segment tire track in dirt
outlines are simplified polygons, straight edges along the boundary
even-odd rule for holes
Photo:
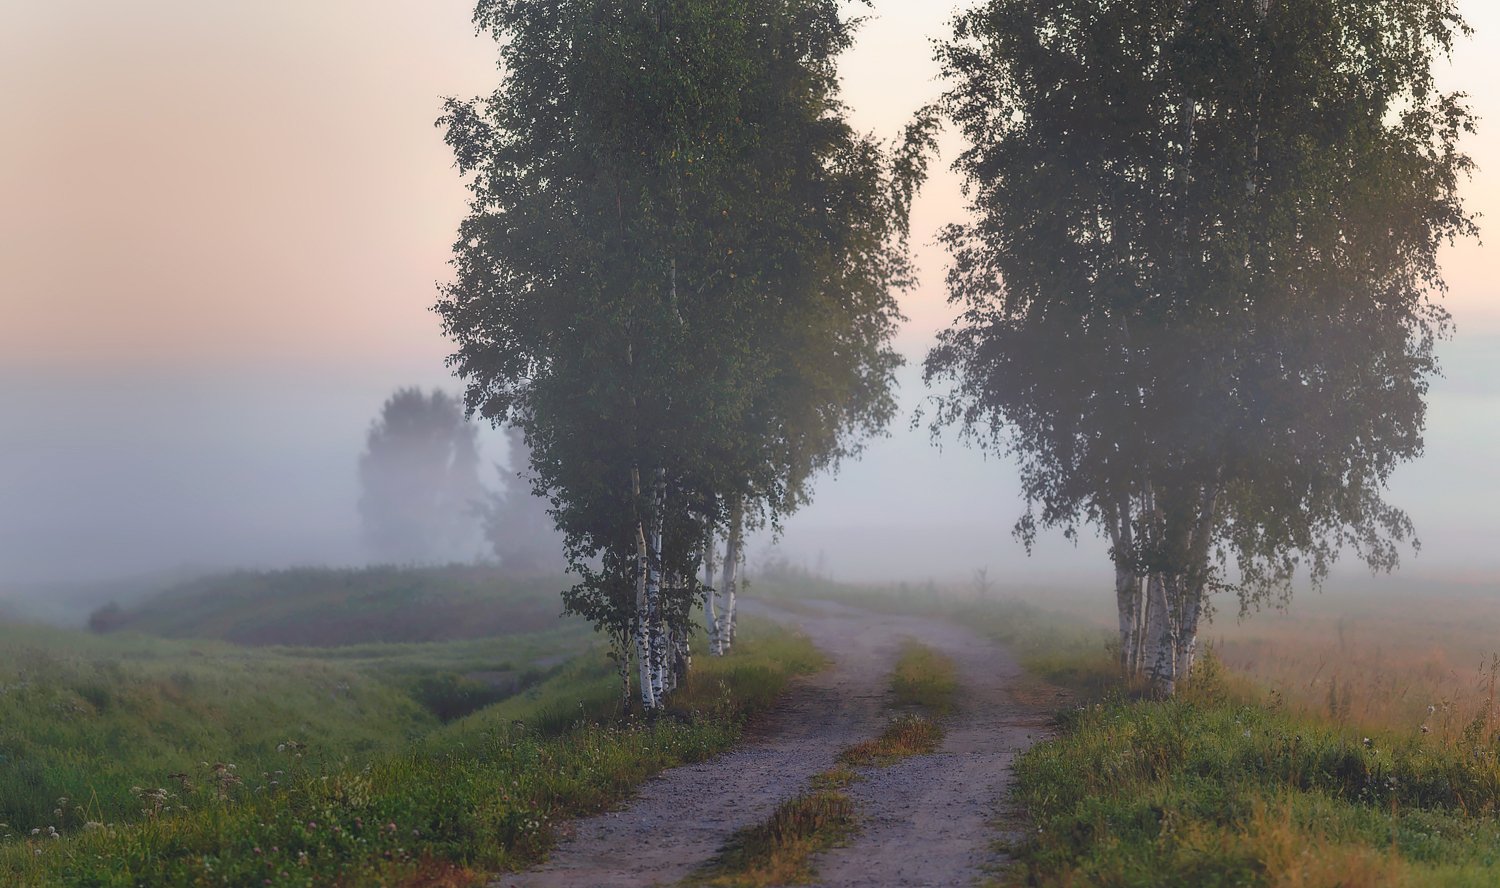
[[[1000,859],[993,849],[995,817],[1004,814],[1012,758],[1045,733],[1047,709],[1018,702],[1013,692],[1022,670],[1005,649],[965,628],[938,619],[878,613],[833,602],[803,602],[794,610],[747,600],[741,612],[769,617],[803,630],[831,661],[830,668],[797,682],[765,722],[740,746],[708,761],[672,769],[647,782],[627,808],[576,821],[544,867],[502,877],[491,888],[553,888],[557,886],[645,886],[674,884],[717,853],[735,831],[766,819],[779,803],[806,789],[811,777],[833,766],[839,750],[875,736],[886,726],[889,677],[902,640],[913,638],[952,657],[960,677],[959,706],[944,722],[947,732],[939,752],[870,771],[848,789],[863,825],[849,846],[831,850],[818,858],[819,884],[831,886],[952,886],[970,884]]]

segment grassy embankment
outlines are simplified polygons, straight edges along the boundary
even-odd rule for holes
[[[246,571],[208,576],[186,582],[105,619],[111,628],[170,638],[212,638],[247,645],[334,647],[375,643],[419,643],[520,636],[559,628],[557,590],[568,581],[557,577],[513,577],[491,566],[453,565],[427,568],[376,567],[346,570],[304,568],[274,571]]]
[[[241,781],[294,768],[325,773],[337,767],[359,767],[376,756],[398,751],[449,721],[530,687],[595,642],[585,625],[552,619],[547,631],[448,642],[356,644],[318,647],[249,647],[216,640],[237,634],[240,617],[265,640],[292,638],[330,643],[337,639],[306,633],[306,626],[332,625],[340,614],[379,613],[363,626],[416,624],[417,615],[462,604],[486,612],[491,625],[513,612],[529,616],[539,607],[536,590],[467,569],[376,571],[298,571],[232,575],[193,582],[118,618],[120,623],[138,630],[165,630],[171,640],[130,631],[101,635],[26,625],[0,625],[0,824],[0,835],[130,820],[148,806],[131,787],[175,790],[213,778],[214,764],[232,765]],[[269,616],[257,615],[248,590],[266,598]],[[371,631],[363,637],[346,629],[337,638],[364,641],[390,633]],[[471,629],[456,623],[455,634]]]
[[[539,685],[445,725],[425,695],[423,679],[476,673],[488,678],[585,649],[587,634],[566,628],[549,635],[424,644],[251,649],[218,642],[106,637],[12,627],[5,646],[0,799],[31,821],[9,813],[0,850],[0,883],[33,886],[67,885],[324,884],[463,885],[482,880],[483,874],[535,861],[552,842],[551,822],[608,807],[656,770],[711,755],[734,741],[745,718],[772,701],[792,674],[817,668],[818,656],[806,640],[752,621],[734,657],[698,663],[690,685],[674,698],[674,713],[654,724],[617,721],[616,673],[596,647],[560,667],[538,667]]]
[[[690,884],[726,888],[762,888],[773,885],[803,884],[814,880],[813,856],[848,839],[858,830],[858,812],[843,788],[862,777],[857,769],[889,766],[909,756],[931,754],[940,746],[944,732],[935,717],[951,711],[957,687],[954,665],[946,657],[912,640],[903,645],[891,678],[891,704],[899,711],[879,737],[843,749],[834,768],[814,777],[811,788],[779,805],[768,819],[736,834],[718,856],[688,880]]]

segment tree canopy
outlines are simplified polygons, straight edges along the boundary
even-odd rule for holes
[[[1017,459],[1030,508],[1017,527],[1023,539],[1048,526],[1074,533],[1087,522],[1108,533],[1117,576],[1124,665],[1169,689],[1191,660],[1197,622],[1213,589],[1235,589],[1244,607],[1286,593],[1299,566],[1319,580],[1342,550],[1351,549],[1376,568],[1392,568],[1412,523],[1382,496],[1394,467],[1420,453],[1434,342],[1448,330],[1436,253],[1442,243],[1474,231],[1457,192],[1471,165],[1457,144],[1473,123],[1461,97],[1437,90],[1431,68],[1466,29],[1451,0],[1160,0],[1153,2],[990,0],[960,17],[938,55],[950,87],[941,105],[971,143],[955,164],[965,179],[973,220],[946,229],[951,298],[964,312],[926,359],[927,380],[953,386],[939,401],[937,424],[958,424],[983,445],[1004,447]]]

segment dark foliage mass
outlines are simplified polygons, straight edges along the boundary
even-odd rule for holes
[[[444,287],[436,307],[457,347],[450,364],[467,382],[467,408],[524,432],[534,490],[548,498],[579,582],[565,597],[566,606],[607,631],[621,650],[633,634],[656,670],[662,638],[683,636],[708,538],[757,518],[774,520],[806,500],[810,476],[857,450],[860,437],[883,426],[895,408],[889,389],[898,359],[887,343],[898,319],[893,292],[908,281],[903,225],[910,193],[881,145],[852,131],[837,100],[836,57],[851,44],[851,25],[832,0],[675,0],[536,3],[483,0],[475,21],[498,39],[506,78],[494,94],[473,102],[450,101],[441,122],[474,197],[455,246],[456,281]]]

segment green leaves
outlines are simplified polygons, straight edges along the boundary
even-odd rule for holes
[[[927,358],[928,382],[952,383],[936,418],[1015,454],[1039,524],[1067,529],[1125,514],[1137,525],[1132,549],[1115,551],[1118,563],[1188,570],[1238,587],[1248,599],[1284,588],[1303,554],[1316,579],[1345,547],[1387,570],[1411,529],[1405,515],[1383,503],[1381,492],[1395,466],[1420,454],[1426,381],[1435,369],[1432,342],[1448,330],[1435,251],[1442,242],[1474,233],[1457,190],[1471,165],[1456,143],[1473,125],[1460,99],[1434,90],[1431,65],[1465,28],[1449,0],[1320,0],[1262,5],[1249,0],[1125,3],[993,0],[957,19],[954,37],[938,50],[950,88],[941,107],[971,142],[955,165],[965,176],[974,218],[943,235],[954,256],[949,291],[964,314]],[[1197,505],[1210,493],[1212,547],[1194,539]]]

